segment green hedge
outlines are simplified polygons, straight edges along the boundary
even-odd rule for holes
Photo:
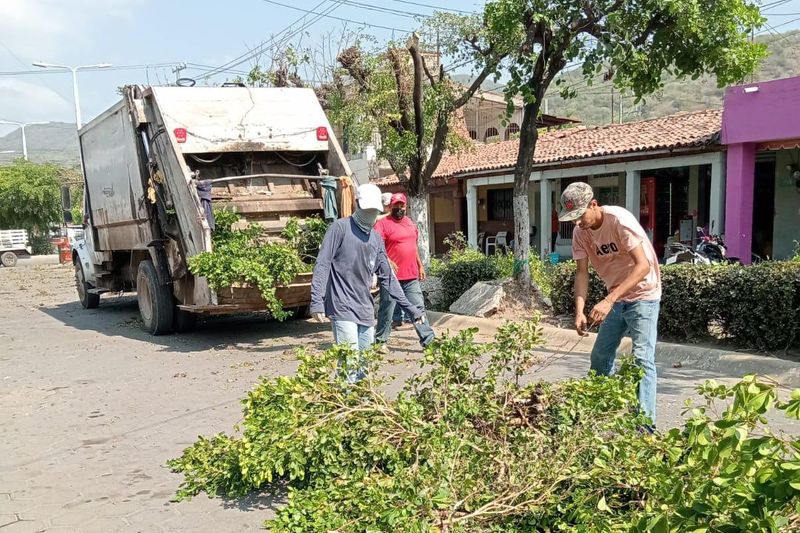
[[[675,339],[692,341],[725,338],[742,347],[766,350],[777,350],[800,345],[800,264],[796,262],[766,262],[754,266],[718,265],[707,266],[682,264],[662,267],[663,294],[659,322],[659,334]],[[575,262],[559,264],[555,271],[551,296],[556,314],[573,314]],[[592,270],[587,309],[605,296],[606,290],[598,276]]]

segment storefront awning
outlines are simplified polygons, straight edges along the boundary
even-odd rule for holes
[[[770,141],[758,144],[757,149],[759,151],[769,151],[784,150],[800,148],[800,138],[791,139],[779,140]]]

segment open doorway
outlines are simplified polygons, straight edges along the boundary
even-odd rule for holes
[[[776,164],[775,159],[756,161],[755,169],[753,203],[752,238],[752,252],[764,259],[773,257],[773,240],[775,205],[775,178]]]

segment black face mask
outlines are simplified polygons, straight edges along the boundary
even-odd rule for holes
[[[404,208],[393,208],[391,212],[393,218],[397,219],[398,220],[402,219],[406,214],[406,209]]]

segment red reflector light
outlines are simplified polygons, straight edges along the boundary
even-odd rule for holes
[[[320,141],[327,141],[329,140],[329,136],[327,128],[323,126],[317,128],[316,132],[317,140]]]
[[[175,128],[174,130],[174,134],[176,139],[178,143],[185,143],[187,139],[187,130],[184,128]]]

